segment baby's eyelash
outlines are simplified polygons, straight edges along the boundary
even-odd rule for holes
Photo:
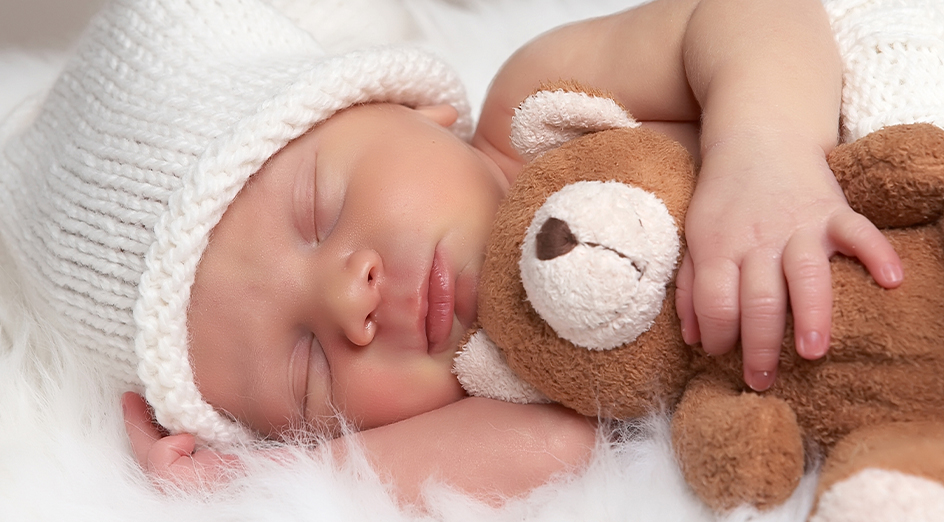
[[[302,424],[308,425],[322,415],[320,404],[315,406],[315,412],[310,412],[309,405],[313,393],[314,400],[331,402],[329,398],[320,395],[326,385],[330,390],[330,367],[327,363],[324,349],[314,332],[309,332],[306,337],[308,344],[308,357],[306,361],[306,376],[300,402]],[[313,384],[315,389],[310,389]]]
[[[301,417],[303,422],[307,423],[308,411],[309,387],[310,375],[307,374],[310,373],[312,346],[317,340],[313,332],[310,332],[312,340],[310,344],[308,358],[306,362],[309,368],[306,374],[305,384],[302,396],[301,409],[302,414]]]
[[[296,411],[296,415],[304,419],[306,415],[307,407],[308,383],[310,375],[312,345],[314,341],[314,337],[313,333],[309,332],[299,337],[291,354],[290,372],[292,400],[295,404]]]
[[[316,183],[314,170],[307,168],[300,168],[295,177],[292,194],[293,215],[296,229],[306,241],[317,244],[317,234]]]

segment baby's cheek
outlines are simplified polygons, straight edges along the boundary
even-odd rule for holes
[[[411,367],[383,368],[368,368],[349,374],[346,379],[335,379],[335,404],[345,417],[364,430],[389,424],[440,408],[463,398],[465,394],[454,375],[440,364],[416,364]]]

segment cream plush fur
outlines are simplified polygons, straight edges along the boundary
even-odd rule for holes
[[[806,519],[812,497],[813,477],[808,475],[792,499],[774,511],[761,514],[740,509],[716,519],[688,491],[670,454],[667,423],[659,417],[625,428],[624,442],[601,447],[587,472],[569,475],[497,509],[481,505],[432,482],[429,489],[430,513],[424,514],[398,508],[375,475],[362,463],[336,470],[317,455],[300,454],[283,462],[246,459],[252,473],[216,491],[190,494],[159,494],[132,460],[123,430],[117,393],[97,383],[93,369],[85,368],[71,353],[68,332],[58,332],[48,324],[47,310],[25,293],[0,244],[0,521],[61,521],[72,520],[121,521],[312,520],[528,520],[739,521],[786,522]],[[476,114],[492,74],[511,51],[539,32],[566,21],[613,11],[638,2],[611,0],[361,0],[349,2],[321,0],[271,0],[302,25],[325,31],[324,24],[336,24],[333,43],[339,48],[357,45],[373,38],[416,41],[437,51],[460,70]],[[51,82],[63,60],[63,51],[0,49],[0,119],[26,97],[40,93]],[[332,13],[330,20],[309,15],[317,9]],[[353,32],[343,28],[352,19],[361,23]]]

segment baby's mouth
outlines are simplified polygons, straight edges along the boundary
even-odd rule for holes
[[[425,328],[429,354],[436,354],[449,348],[448,342],[452,329],[455,305],[455,285],[447,264],[437,248],[434,254],[429,276]]]

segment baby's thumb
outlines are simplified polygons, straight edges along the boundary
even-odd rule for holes
[[[193,468],[192,456],[196,443],[194,436],[184,433],[165,437],[155,442],[150,451],[148,457],[147,469],[161,476],[165,476],[176,466],[183,465],[189,468]],[[171,476],[166,478],[175,478],[178,473],[174,471]]]
[[[680,321],[681,332],[684,342],[689,345],[697,344],[700,340],[700,333],[693,303],[694,267],[690,255],[686,252],[676,277],[675,307]]]

